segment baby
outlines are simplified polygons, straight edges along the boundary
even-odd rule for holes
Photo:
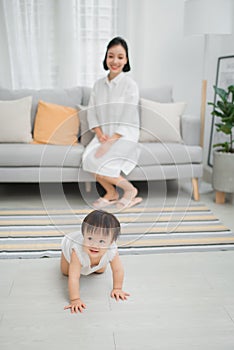
[[[109,262],[111,267],[113,276],[113,288],[110,296],[118,301],[119,299],[126,300],[129,294],[123,291],[122,288],[124,276],[124,271],[118,252],[116,241],[120,233],[120,224],[116,217],[112,214],[101,210],[94,210],[85,217],[81,226],[81,232],[75,232],[65,236],[62,241],[61,268],[62,273],[68,277],[68,285],[70,301],[69,305],[65,306],[64,309],[70,309],[72,313],[82,312],[86,307],[86,306],[80,297],[79,285],[80,275],[88,275],[92,273],[103,273]]]

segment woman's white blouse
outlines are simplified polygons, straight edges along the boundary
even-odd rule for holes
[[[91,267],[90,263],[90,259],[87,253],[83,249],[83,243],[84,239],[81,232],[74,232],[63,237],[62,242],[62,251],[66,260],[70,263],[71,259],[72,250],[74,250],[82,266],[81,269],[81,275],[88,275],[95,272],[104,267],[110,262],[112,261],[115,256],[117,252],[117,246],[115,242],[113,242],[106,252],[102,257],[98,265]]]
[[[136,166],[138,158],[137,144],[139,137],[139,93],[137,85],[129,76],[122,72],[115,78],[109,81],[108,77],[100,79],[96,82],[92,91],[88,108],[88,121],[90,129],[100,126],[104,134],[111,136],[116,133],[122,136],[119,140],[115,142],[107,153],[103,157],[97,158],[95,156],[96,151],[100,144],[96,136],[94,138],[87,147],[83,155],[83,169],[87,171],[102,175],[118,177],[122,170],[126,175]]]

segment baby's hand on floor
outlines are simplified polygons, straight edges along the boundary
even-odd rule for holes
[[[114,288],[111,293],[111,297],[114,298],[118,301],[121,299],[122,300],[127,300],[127,297],[131,295],[130,294],[125,292],[124,291],[120,289],[116,289]]]
[[[70,304],[64,307],[64,310],[71,309],[71,313],[76,313],[81,312],[82,314],[83,310],[87,307],[86,306],[82,301],[82,300],[78,298],[78,299],[73,300]]]

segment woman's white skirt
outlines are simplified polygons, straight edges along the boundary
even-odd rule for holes
[[[104,155],[100,157],[96,157],[96,152],[101,145],[96,136],[94,138],[85,149],[82,160],[82,166],[85,171],[105,176],[114,177],[118,177],[122,171],[126,176],[133,170],[137,163],[139,155],[139,149],[137,146],[138,143],[134,141],[128,140],[122,137],[113,143],[108,151]]]

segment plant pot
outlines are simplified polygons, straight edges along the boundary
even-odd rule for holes
[[[212,181],[213,187],[216,191],[233,193],[234,191],[234,153],[226,153],[218,151],[214,151],[213,154],[213,168]]]

